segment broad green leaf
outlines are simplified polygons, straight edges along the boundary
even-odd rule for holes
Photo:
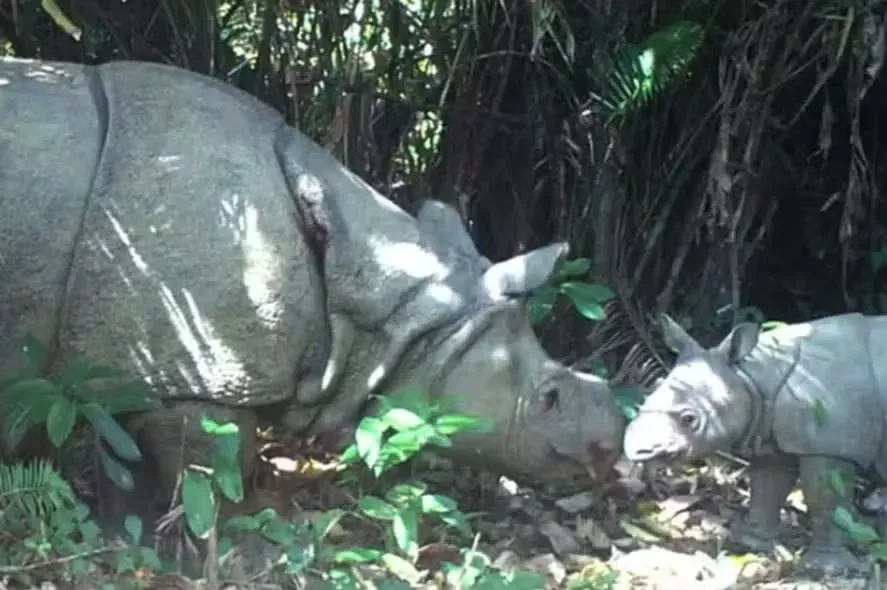
[[[835,507],[832,519],[835,524],[846,532],[855,543],[863,544],[867,544],[875,542],[879,540],[879,536],[873,528],[863,523],[857,522],[846,508],[842,506]]]
[[[269,521],[264,524],[261,529],[261,533],[264,538],[283,547],[289,547],[295,542],[295,532],[292,524],[281,518],[277,518]]]
[[[564,262],[559,271],[559,275],[566,277],[578,277],[587,275],[591,269],[591,260],[587,258],[577,258]]]
[[[449,526],[457,530],[467,538],[472,537],[473,533],[470,525],[465,515],[460,511],[453,511],[439,514],[438,518]]]
[[[228,436],[236,434],[239,434],[239,428],[235,422],[230,422],[218,423],[205,415],[201,415],[201,429],[207,434],[218,436]]]
[[[135,442],[126,430],[122,428],[111,414],[95,401],[80,406],[81,412],[93,426],[98,434],[104,439],[118,456],[127,461],[137,461],[142,459],[142,455]]]
[[[359,499],[358,506],[361,512],[370,517],[379,520],[392,520],[397,516],[397,511],[394,506],[375,496],[364,496]]]
[[[355,547],[336,552],[333,558],[334,562],[342,564],[367,563],[375,563],[379,561],[384,553],[377,549],[361,547]]]
[[[462,432],[492,432],[495,428],[495,424],[491,421],[487,419],[475,416],[454,414],[449,414],[437,418],[434,422],[435,429],[441,434],[446,435],[450,435]]]
[[[214,435],[214,441],[215,453],[226,461],[236,463],[239,461],[240,453],[240,438],[236,425],[233,432],[228,431],[224,433],[218,432]]]
[[[141,540],[143,529],[143,524],[141,519],[137,516],[129,514],[125,517],[124,524],[124,528],[129,535],[132,542],[137,545]]]
[[[831,488],[841,497],[847,497],[847,484],[839,471],[831,468],[827,473],[828,483]]]
[[[340,461],[344,464],[351,464],[355,463],[361,459],[359,452],[355,443],[352,443],[343,451],[340,457]]]
[[[453,511],[458,509],[458,504],[452,499],[443,495],[433,494],[427,494],[421,497],[421,512],[426,514],[429,513],[444,513]]]
[[[572,302],[580,314],[590,320],[596,321],[606,319],[606,314],[602,305],[613,296],[612,291],[602,285],[574,282],[568,282],[562,284],[560,288],[568,297]]]
[[[222,529],[225,533],[232,534],[243,532],[256,532],[260,530],[262,524],[256,516],[252,515],[242,515],[227,519],[222,527]]]
[[[127,468],[113,457],[103,448],[99,445],[98,452],[101,465],[105,474],[116,486],[125,491],[130,492],[135,488],[132,473]]]
[[[217,500],[210,479],[204,473],[188,470],[185,474],[182,485],[182,500],[187,523],[190,529],[198,538],[203,539],[207,538],[213,527]]]
[[[54,398],[61,397],[63,392],[61,387],[57,384],[45,378],[36,377],[18,380],[4,389],[0,394],[0,398],[4,403],[17,401],[22,398],[27,399],[31,399],[45,396]]]
[[[418,557],[418,525],[416,512],[409,508],[405,508],[398,511],[393,521],[392,531],[398,547],[407,556],[414,560]]]
[[[385,495],[387,500],[395,504],[402,504],[419,500],[423,495],[427,489],[427,485],[423,482],[416,482],[418,483],[398,484],[391,488]]]
[[[383,422],[392,428],[398,431],[414,428],[426,423],[422,418],[415,413],[405,408],[393,408],[381,416]]]
[[[355,432],[355,440],[358,451],[361,457],[370,468],[374,467],[378,460],[383,436],[386,428],[385,424],[378,418],[370,416],[362,419],[359,424]]]
[[[238,459],[233,460],[215,453],[212,457],[213,479],[218,486],[222,494],[228,499],[233,502],[241,502],[244,497],[243,481]]]
[[[51,443],[57,448],[60,448],[70,435],[72,431],[76,421],[78,413],[78,407],[72,400],[66,397],[60,397],[52,406],[49,412],[46,422],[46,430]]]
[[[325,511],[315,518],[313,522],[313,528],[315,535],[318,540],[323,540],[346,513],[346,511],[337,508]]]
[[[602,304],[611,300],[616,296],[610,288],[600,284],[577,281],[569,281],[561,284],[560,288],[565,295],[576,301],[592,302]]]

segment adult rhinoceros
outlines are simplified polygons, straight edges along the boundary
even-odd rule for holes
[[[28,332],[52,344],[49,374],[76,357],[98,360],[144,379],[163,404],[129,425],[147,457],[156,460],[163,492],[172,492],[180,462],[204,462],[209,448],[196,417],[235,421],[241,426],[244,474],[253,471],[256,424],[269,418],[293,433],[311,435],[354,423],[370,396],[416,386],[439,398],[452,398],[455,410],[480,415],[495,423],[495,432],[458,436],[450,453],[514,475],[551,478],[572,473],[574,463],[610,467],[621,447],[624,420],[605,381],[570,370],[547,356],[531,330],[523,298],[550,276],[556,263],[567,254],[567,245],[559,242],[494,265],[479,255],[453,210],[431,200],[415,218],[391,203],[260,101],[222,82],[181,69],[151,63],[117,62],[94,66],[7,59],[0,66],[0,375],[16,371],[21,341]]]

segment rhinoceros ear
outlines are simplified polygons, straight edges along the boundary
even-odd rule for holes
[[[569,245],[565,242],[559,242],[542,247],[494,264],[485,271],[482,280],[485,290],[494,297],[516,297],[528,295],[532,291],[545,283],[553,274],[559,262],[566,257],[569,251]]]
[[[688,350],[695,349],[701,349],[701,347],[680,325],[666,314],[662,313],[659,318],[659,324],[666,346],[674,352],[680,354]]]
[[[746,356],[757,344],[760,331],[760,325],[749,322],[744,322],[736,325],[717,347],[717,352],[725,357],[729,363],[733,363],[737,362]]]
[[[439,254],[444,256],[452,248],[461,255],[473,258],[482,258],[476,248],[457,210],[444,202],[428,198],[421,206],[416,217],[423,237]]]

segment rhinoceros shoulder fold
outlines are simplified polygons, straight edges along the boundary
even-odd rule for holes
[[[772,439],[782,451],[795,454],[816,454],[845,457],[867,467],[880,454],[883,436],[884,394],[871,362],[872,334],[885,330],[884,326],[861,314],[843,314],[781,328],[761,335],[761,344],[752,362],[744,365],[749,374],[759,380],[762,394],[768,401],[769,427]],[[788,365],[792,357],[796,358],[794,364]]]

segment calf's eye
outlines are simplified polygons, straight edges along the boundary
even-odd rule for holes
[[[680,414],[679,420],[682,426],[688,429],[695,429],[699,423],[699,419],[698,415],[694,412],[689,411],[685,411]]]
[[[543,399],[544,407],[545,411],[550,411],[559,408],[559,390],[556,388],[552,388],[545,391],[543,395]]]

